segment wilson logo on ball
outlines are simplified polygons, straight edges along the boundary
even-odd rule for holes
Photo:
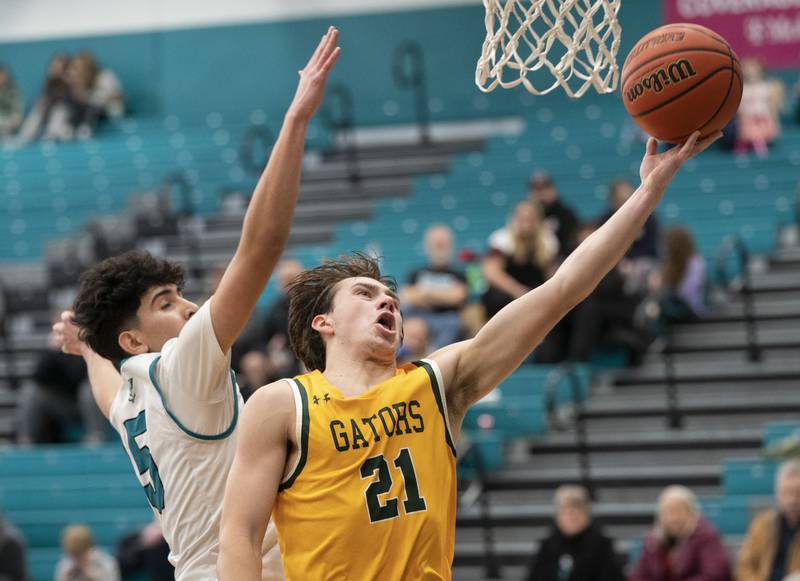
[[[647,92],[652,91],[660,93],[669,85],[681,83],[697,75],[696,71],[689,60],[684,58],[669,64],[658,69],[643,78],[632,86],[627,92],[627,100],[632,103]]]

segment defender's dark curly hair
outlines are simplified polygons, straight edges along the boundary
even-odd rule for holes
[[[154,286],[174,284],[180,289],[184,283],[184,269],[174,262],[152,256],[146,252],[131,251],[102,261],[84,272],[80,278],[80,287],[73,307],[75,324],[80,328],[80,336],[96,353],[114,362],[129,356],[119,345],[118,338],[122,331],[135,324],[137,313],[142,297]]]
[[[379,261],[363,253],[354,253],[335,260],[325,260],[320,266],[306,270],[296,277],[288,289],[289,307],[288,315],[289,339],[290,345],[296,357],[310,370],[324,370],[326,362],[326,350],[324,342],[320,334],[312,328],[311,323],[316,315],[330,313],[337,285],[346,278],[363,277],[372,278],[395,291],[397,285],[393,278],[381,274]]]

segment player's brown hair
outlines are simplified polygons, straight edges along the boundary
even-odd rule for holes
[[[326,362],[326,347],[321,335],[312,328],[311,324],[315,316],[331,312],[335,294],[339,283],[349,278],[362,277],[372,278],[395,291],[396,284],[393,278],[381,274],[378,260],[362,253],[353,254],[325,261],[317,267],[305,270],[297,276],[288,288],[289,308],[288,315],[289,337],[290,345],[295,355],[305,366],[308,370],[324,370]]]

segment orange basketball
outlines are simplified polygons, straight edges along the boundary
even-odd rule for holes
[[[740,61],[724,38],[707,28],[692,24],[671,24],[656,29],[644,36],[632,49],[623,66],[621,85],[622,96],[626,109],[640,128],[659,140],[675,143],[683,141],[698,129],[705,137],[723,128],[736,114],[742,95],[742,75]]]

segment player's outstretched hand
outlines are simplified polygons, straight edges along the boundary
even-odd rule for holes
[[[62,312],[60,320],[55,323],[52,328],[52,336],[57,346],[65,353],[80,356],[83,354],[84,343],[79,339],[79,329],[72,320],[73,314],[70,310]]]
[[[658,154],[658,143],[654,138],[650,138],[647,143],[646,152],[640,167],[640,175],[642,182],[650,190],[663,193],[684,162],[705,150],[723,135],[721,131],[700,140],[700,132],[694,132],[685,143],[674,147],[663,153]]]
[[[329,73],[339,56],[341,49],[337,46],[339,31],[331,26],[323,37],[314,53],[303,70],[299,71],[300,79],[297,90],[290,108],[290,112],[304,120],[309,120],[315,113],[322,102]]]

